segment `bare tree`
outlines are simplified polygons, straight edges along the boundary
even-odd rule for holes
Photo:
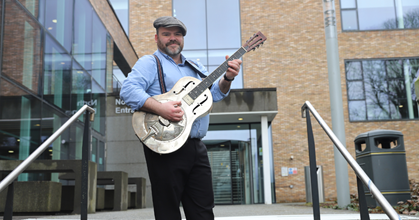
[[[404,28],[419,28],[419,9],[413,9],[403,15],[403,18]],[[398,29],[397,20],[398,19],[390,19],[383,23],[383,28],[386,29]]]
[[[408,118],[409,113],[407,107],[407,97],[403,62],[406,62],[409,66],[410,79],[412,82],[419,68],[419,59],[408,59],[404,60],[399,59],[395,60],[372,60],[362,61],[362,68],[357,68],[349,62],[347,65],[347,73],[351,71],[361,71],[363,78],[359,80],[351,80],[348,78],[348,94],[349,100],[365,100],[365,111],[360,110],[350,109],[350,113],[352,117],[361,119],[363,118],[361,114],[366,111],[366,116],[368,120],[393,119]],[[359,85],[363,80],[363,87]],[[412,86],[412,91],[414,94],[414,87]],[[414,112],[418,111],[415,107]],[[357,107],[363,107],[358,105]]]

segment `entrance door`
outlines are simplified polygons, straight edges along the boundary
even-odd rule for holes
[[[213,142],[211,145],[207,144],[209,158],[212,170],[212,177],[215,202],[217,204],[252,204],[253,202],[252,178],[252,168],[250,144],[251,143],[243,141],[227,141],[215,144]]]

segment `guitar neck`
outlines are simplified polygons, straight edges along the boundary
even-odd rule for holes
[[[239,49],[224,62],[201,82],[193,89],[186,95],[184,99],[189,95],[188,100],[190,100],[189,97],[193,100],[194,100],[199,96],[217,80],[223,73],[227,71],[228,67],[228,61],[241,58],[247,51],[244,47],[242,47]]]

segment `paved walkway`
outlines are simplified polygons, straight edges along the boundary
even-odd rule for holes
[[[309,220],[313,219],[312,211],[312,207],[305,206],[303,203],[280,203],[282,204],[264,205],[218,205],[213,209],[217,220]],[[88,219],[104,219],[109,220],[114,219],[135,220],[150,220],[154,219],[152,208],[147,208],[145,209],[132,209],[125,211],[103,211],[88,215]],[[321,220],[351,220],[360,219],[360,214],[357,212],[346,210],[339,210],[320,208]],[[36,220],[65,219],[80,219],[80,215],[57,215],[53,216],[16,216],[12,219],[21,220]],[[370,220],[388,220],[389,218],[384,214],[370,214]],[[419,216],[412,216],[400,215],[401,219],[419,220]]]

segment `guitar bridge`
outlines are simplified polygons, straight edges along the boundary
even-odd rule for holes
[[[189,105],[190,105],[195,101],[188,95],[187,95],[183,97],[183,100]]]

